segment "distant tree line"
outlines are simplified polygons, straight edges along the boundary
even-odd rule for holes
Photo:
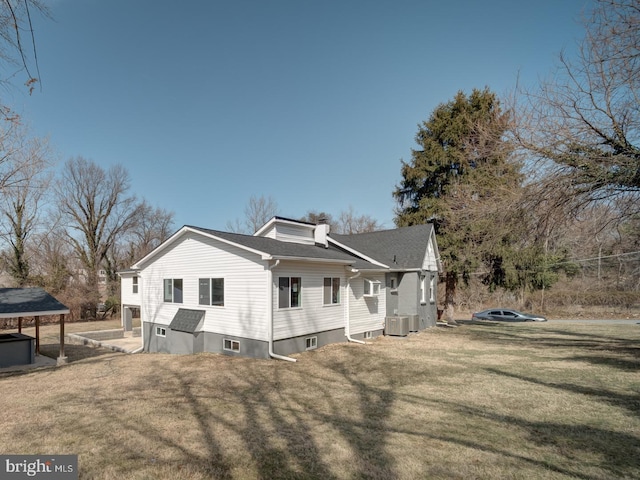
[[[617,273],[608,261],[605,280],[600,269],[596,288],[638,291],[640,269],[638,260],[640,209],[640,87],[640,3],[636,0],[600,0],[585,19],[585,35],[576,59],[560,55],[561,73],[532,91],[516,91],[513,97],[502,101],[488,89],[459,92],[452,101],[439,105],[419,127],[410,161],[401,163],[402,179],[392,194],[397,202],[395,222],[399,226],[431,222],[435,226],[443,262],[445,286],[444,305],[451,308],[456,302],[457,286],[480,281],[490,291],[501,289],[516,293],[518,303],[525,304],[527,293],[538,291],[544,308],[544,293],[561,278],[570,279],[584,272],[583,259],[619,258]],[[586,292],[595,286],[580,284]]]
[[[129,174],[120,164],[106,169],[83,157],[69,159],[55,177],[52,172],[51,156],[46,141],[26,138],[24,130],[12,121],[4,123],[5,131],[0,134],[0,154],[5,161],[1,163],[4,180],[0,198],[0,234],[5,246],[0,255],[0,267],[3,273],[10,276],[10,286],[40,286],[90,316],[95,317],[97,305],[106,299],[112,308],[119,305],[119,279],[117,273],[148,253],[172,234],[174,214],[137,198],[131,192]]]

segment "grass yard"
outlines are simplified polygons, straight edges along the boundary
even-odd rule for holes
[[[299,363],[232,358],[218,355],[173,356],[160,354],[127,355],[77,346],[69,366],[0,376],[0,406],[4,412],[0,434],[2,454],[78,454],[81,479],[434,479],[640,479],[640,325],[567,325],[552,324],[464,325],[457,328],[434,328],[405,338],[381,337],[367,345],[349,344],[333,345],[296,356]]]

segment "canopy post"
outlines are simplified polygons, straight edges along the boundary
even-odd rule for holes
[[[40,355],[40,316],[35,316],[35,326],[36,346],[36,354]]]
[[[65,315],[60,313],[60,351],[59,356],[57,360],[57,365],[63,365],[67,363],[68,358],[64,354],[64,321]]]

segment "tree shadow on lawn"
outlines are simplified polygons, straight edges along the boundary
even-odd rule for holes
[[[337,361],[324,365],[319,376],[317,367],[306,369],[303,363],[294,364],[208,355],[199,357],[201,364],[190,369],[186,362],[154,361],[153,373],[143,374],[135,382],[139,387],[128,388],[126,392],[100,390],[96,396],[89,386],[78,398],[91,398],[92,417],[102,425],[110,425],[100,442],[108,445],[94,447],[90,462],[108,461],[115,458],[124,460],[113,471],[122,476],[131,475],[138,468],[147,474],[170,471],[177,472],[188,470],[194,478],[230,478],[241,469],[249,479],[252,475],[265,479],[336,479],[330,457],[333,434],[340,436],[338,442],[346,444],[355,463],[351,468],[356,478],[399,478],[394,469],[395,459],[385,452],[386,438],[390,431],[385,425],[394,402],[393,386],[372,387],[357,378],[357,372],[351,371],[347,362]],[[94,421],[84,419],[71,427],[75,434],[95,439]],[[346,405],[334,397],[336,385],[348,391],[348,398],[355,401],[357,414],[345,412]],[[124,407],[138,398],[147,404],[145,415],[131,415]],[[162,419],[175,415],[175,431],[167,430]],[[207,384],[206,366],[216,373],[210,376],[216,383]],[[91,464],[90,475],[101,471],[101,466]],[[229,370],[226,377],[219,372],[227,366]],[[156,404],[158,408],[153,414],[147,410]],[[238,440],[244,446],[236,453]]]
[[[495,368],[484,368],[485,371],[498,375],[507,377],[542,386],[594,397],[618,408],[623,408],[636,415],[640,415],[640,396],[637,394],[623,394],[615,393],[609,390],[586,387],[574,384],[566,383],[547,382],[535,378],[503,371]]]
[[[453,402],[441,401],[437,404],[444,405],[464,416],[481,418],[499,424],[504,424],[522,429],[528,433],[530,442],[549,448],[568,460],[568,464],[585,464],[585,469],[599,468],[611,473],[612,478],[638,478],[640,470],[637,460],[640,455],[640,439],[636,436],[588,426],[580,425],[573,426],[551,422],[537,422]],[[525,456],[525,451],[520,454],[507,451],[496,446],[471,440],[467,435],[463,438],[452,435],[435,437],[441,440],[480,450],[515,458],[535,466],[565,474],[574,478],[593,479],[593,475],[573,470],[568,467],[558,465],[551,460],[539,460]],[[584,454],[588,454],[592,457],[601,457],[604,459],[588,465]]]
[[[488,342],[516,347],[526,346],[537,349],[547,348],[556,349],[568,349],[566,360],[584,361],[596,364],[608,366],[623,370],[640,370],[640,338],[623,338],[594,333],[555,329],[542,329],[523,327],[515,329],[508,328],[486,329],[475,329],[464,332],[474,339]],[[581,350],[587,353],[595,353],[595,355],[575,355],[574,353]]]

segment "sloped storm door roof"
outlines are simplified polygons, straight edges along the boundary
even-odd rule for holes
[[[205,310],[196,310],[179,308],[169,326],[170,330],[190,333],[194,333],[201,330],[203,321],[205,314]]]

